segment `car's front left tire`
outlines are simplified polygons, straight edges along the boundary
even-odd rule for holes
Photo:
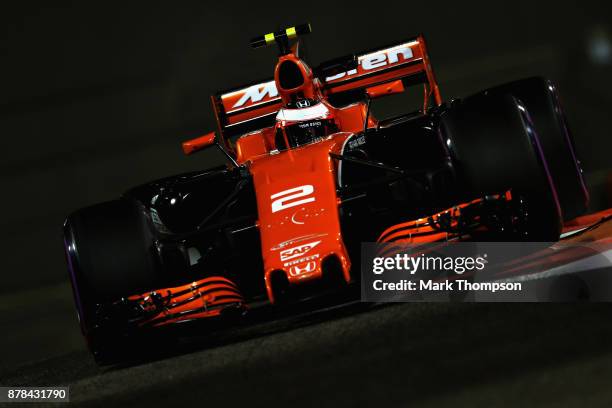
[[[589,201],[589,195],[580,162],[577,158],[575,147],[560,100],[555,84],[551,81],[541,77],[531,77],[500,85],[485,91],[490,95],[510,95],[514,97],[524,105],[537,134],[557,192],[564,219],[569,220],[586,213]]]
[[[526,200],[528,211],[522,215],[524,221],[520,239],[530,241],[557,241],[562,227],[562,217],[555,188],[537,135],[524,106],[515,98],[509,95],[491,95],[483,93],[454,103],[441,117],[441,130],[453,162],[463,201],[494,194],[500,194],[511,189],[514,200]]]

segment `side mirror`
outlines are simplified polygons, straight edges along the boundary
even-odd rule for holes
[[[215,144],[216,137],[215,132],[211,132],[204,135],[187,141],[182,143],[182,147],[184,154],[189,155],[193,153],[211,146]]]
[[[405,89],[401,80],[396,80],[394,81],[375,86],[367,88],[366,91],[367,96],[371,99],[374,99],[388,95],[403,93]]]

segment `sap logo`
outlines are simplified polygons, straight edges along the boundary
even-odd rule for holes
[[[305,273],[310,273],[315,271],[316,267],[316,262],[312,261],[302,265],[297,265],[290,268],[289,273],[293,276],[299,275]]]
[[[261,101],[266,97],[273,98],[278,96],[278,91],[273,80],[264,84],[259,84],[249,87],[243,94],[233,107],[234,108],[241,107],[248,101],[251,103],[255,103]]]
[[[305,255],[307,253],[321,243],[321,241],[316,241],[301,245],[284,250],[280,252],[280,257],[281,261],[285,261]]]
[[[374,53],[359,57],[359,63],[363,71],[367,71],[386,66],[386,65],[398,63],[400,61],[399,56],[401,55],[405,61],[406,60],[413,58],[413,50],[407,45],[403,45],[398,47],[394,47],[377,53]],[[333,81],[347,76],[351,76],[358,73],[358,69],[353,69],[348,71],[332,76],[326,78],[326,82]]]

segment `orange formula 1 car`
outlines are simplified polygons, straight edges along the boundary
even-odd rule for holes
[[[183,143],[184,153],[190,154],[209,147],[221,149],[229,165],[170,177],[131,189],[119,199],[78,210],[67,218],[64,228],[64,243],[81,327],[94,354],[103,362],[129,333],[196,320],[216,319],[248,313],[253,304],[285,305],[331,288],[342,289],[357,280],[360,242],[433,241],[469,236],[489,240],[558,240],[563,221],[584,213],[589,198],[553,82],[540,78],[523,79],[448,102],[442,100],[422,36],[320,64],[313,69],[300,58],[298,37],[311,31],[307,23],[252,39],[252,47],[278,45],[279,55],[273,78],[211,96],[218,130]],[[414,111],[384,120],[370,113],[371,100],[414,90],[422,86],[423,102]]]

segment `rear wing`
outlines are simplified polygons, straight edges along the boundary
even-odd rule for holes
[[[442,103],[437,84],[431,67],[423,36],[419,36],[395,45],[362,52],[357,55],[357,67],[334,75],[320,77],[324,94],[331,99],[339,99],[343,96],[358,93],[366,88],[384,83],[402,79],[406,85],[424,84],[424,110],[433,102],[436,106]],[[281,105],[281,99],[275,86],[274,80],[268,80],[221,92],[212,96],[212,102],[221,135],[225,139],[271,125]]]

